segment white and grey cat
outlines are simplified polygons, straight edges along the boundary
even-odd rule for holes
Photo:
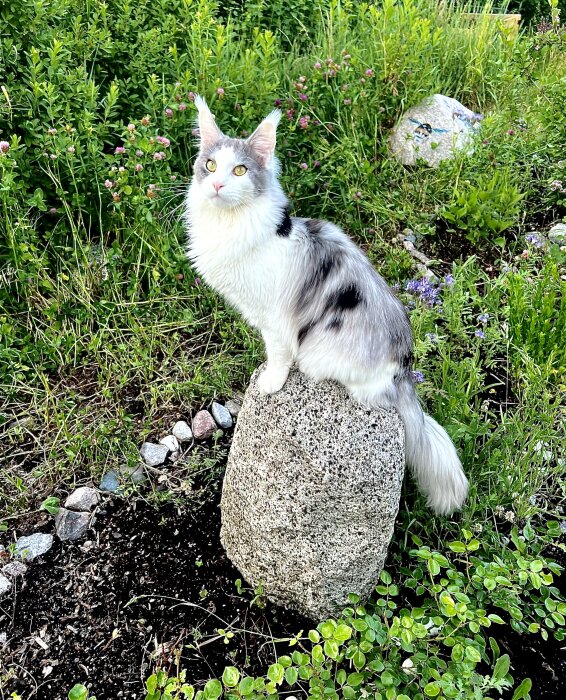
[[[334,379],[345,386],[353,398],[368,406],[394,406],[402,416],[406,431],[406,458],[430,507],[439,514],[448,514],[461,507],[467,495],[468,484],[454,446],[445,430],[421,409],[413,384],[411,372],[413,342],[410,324],[403,306],[366,257],[339,227],[326,221],[288,216],[288,201],[278,180],[279,164],[275,156],[276,131],[281,115],[277,110],[268,115],[247,140],[226,137],[220,130],[204,99],[197,97],[200,148],[186,200],[186,220],[189,238],[188,255],[201,276],[262,333],[267,353],[267,365],[259,379],[260,390],[268,394],[282,389],[292,364],[314,380]]]

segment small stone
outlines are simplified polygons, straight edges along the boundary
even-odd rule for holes
[[[28,568],[26,565],[19,561],[14,561],[5,565],[2,569],[4,575],[9,578],[15,578],[18,576],[23,576],[27,572]]]
[[[65,502],[64,507],[71,510],[84,511],[90,511],[100,500],[99,495],[96,490],[90,487],[85,486],[78,488],[69,495]]]
[[[118,476],[114,470],[110,470],[105,473],[99,485],[99,489],[102,491],[112,492],[113,493],[117,491],[120,485],[119,481]]]
[[[51,549],[54,539],[52,534],[38,533],[31,534],[33,535],[20,537],[15,544],[15,552],[17,557],[26,561],[30,561],[44,554]]]
[[[180,456],[180,451],[177,450],[177,451],[171,453],[169,457],[170,461],[173,463],[177,462]]]
[[[229,399],[225,404],[226,409],[227,409],[233,418],[237,417],[241,409],[241,403],[234,399]]]
[[[0,596],[10,591],[12,586],[10,580],[4,576],[0,574]]]
[[[212,436],[217,429],[217,426],[211,414],[207,410],[202,410],[197,413],[193,419],[192,429],[195,439],[202,440],[206,439]]]
[[[120,474],[122,478],[126,480],[131,480],[135,484],[140,484],[147,480],[147,476],[143,465],[136,467],[122,467],[120,470]]]
[[[74,541],[79,539],[84,536],[88,528],[90,517],[89,513],[72,511],[64,508],[60,508],[55,518],[55,523],[57,534],[62,541]]]
[[[233,423],[232,417],[228,409],[224,406],[216,402],[212,402],[212,414],[217,424],[223,429],[227,429],[232,427]]]
[[[193,434],[191,429],[189,425],[184,421],[179,421],[174,424],[172,431],[172,434],[181,442],[190,442],[193,438]]]
[[[558,223],[551,228],[548,233],[548,238],[552,243],[561,244],[566,243],[566,224],[562,223]]]
[[[148,466],[155,467],[163,465],[167,458],[170,449],[164,445],[159,445],[147,442],[144,442],[140,450],[140,454],[144,461]]]
[[[176,436],[172,435],[168,435],[163,438],[159,440],[159,444],[167,447],[170,452],[174,452],[178,450],[180,445],[178,440]]]

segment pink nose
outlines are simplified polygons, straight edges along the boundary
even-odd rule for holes
[[[213,183],[213,186],[216,191],[219,192],[219,191],[224,185],[220,183],[216,182],[217,183]]]

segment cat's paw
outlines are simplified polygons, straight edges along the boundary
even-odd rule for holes
[[[289,371],[287,367],[281,368],[276,367],[274,368],[267,367],[261,374],[258,380],[258,388],[261,394],[272,394],[280,390],[284,385],[288,375]]]

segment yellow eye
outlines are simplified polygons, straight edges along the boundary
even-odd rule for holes
[[[238,176],[242,176],[247,172],[248,168],[244,165],[238,165],[233,169],[233,173]]]
[[[210,172],[216,172],[214,171],[218,168],[217,167],[216,163],[212,160],[207,160],[206,165],[207,170]]]

